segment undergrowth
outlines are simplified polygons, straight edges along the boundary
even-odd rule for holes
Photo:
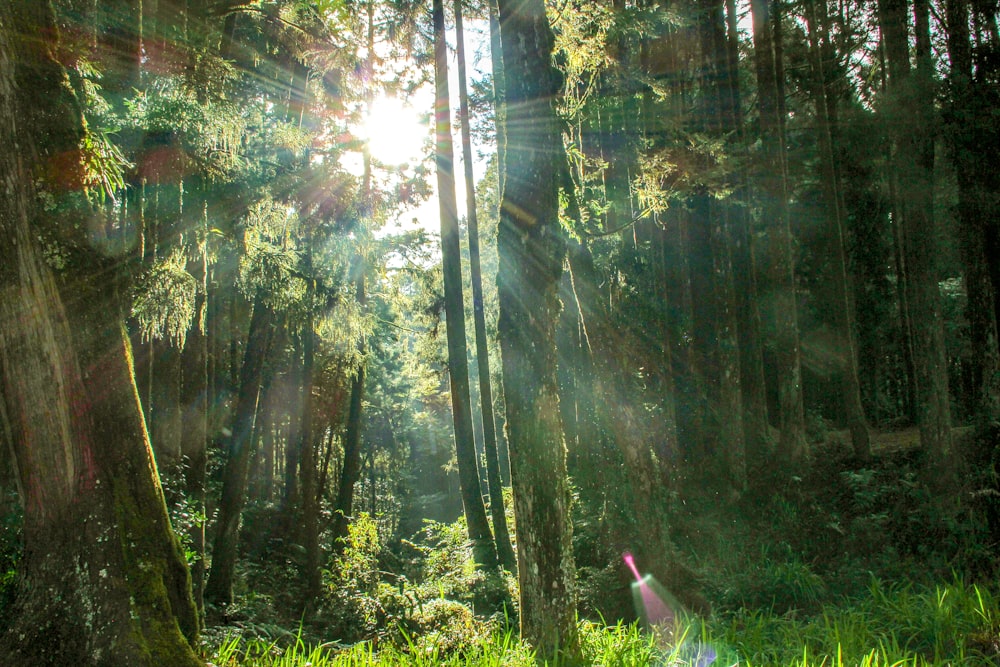
[[[673,626],[644,629],[632,624],[605,625],[581,620],[580,628],[585,664],[607,667],[655,666],[662,667],[769,667],[977,667],[1000,664],[1000,600],[995,590],[957,580],[946,586],[926,587],[887,584],[873,579],[865,596],[803,616],[747,609],[705,620],[685,619]],[[299,637],[290,642],[250,640],[232,634],[208,655],[216,667],[359,667],[378,664],[393,667],[467,666],[474,667],[532,667],[537,663],[529,647],[518,640],[512,631],[495,629],[492,633],[479,632],[455,651],[454,644],[411,640],[400,643],[360,642],[349,646],[335,643],[308,645]]]

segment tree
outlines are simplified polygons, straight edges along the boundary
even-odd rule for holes
[[[916,69],[910,63],[906,0],[879,0],[878,11],[889,73],[888,106],[897,191],[894,211],[899,218],[892,221],[899,226],[904,272],[900,278],[905,287],[905,310],[913,351],[917,398],[917,414],[922,446],[928,453],[928,462],[939,479],[949,479],[952,474],[952,440],[946,357],[937,268],[938,243],[935,231],[933,173],[934,164],[933,115],[933,69],[928,21],[929,5],[925,0],[914,0],[916,48]]]
[[[558,218],[558,179],[563,151],[553,98],[559,91],[559,78],[551,63],[553,38],[541,0],[498,0],[506,95],[506,165],[498,241],[500,264],[498,279],[499,321],[506,415],[517,530],[521,633],[546,658],[562,652],[570,661],[580,654],[577,632],[570,499],[556,372],[555,327],[560,305],[557,291],[566,249]]]
[[[780,438],[777,453],[785,462],[795,464],[803,462],[809,454],[805,438],[801,362],[791,236],[788,207],[788,191],[784,118],[785,114],[781,30],[781,17],[779,0],[753,0],[751,4],[753,25],[754,56],[757,76],[759,121],[762,141],[762,155],[759,185],[765,200],[763,212],[767,227],[767,269],[762,294],[766,298],[770,323],[773,328],[779,401]]]
[[[276,322],[275,311],[259,294],[255,300],[240,375],[239,388],[229,442],[213,547],[212,566],[205,589],[205,600],[217,605],[229,605],[233,600],[233,586],[241,517],[245,503],[252,448],[252,439],[264,364],[268,356]]]
[[[467,216],[469,247],[470,279],[472,288],[474,325],[476,340],[476,356],[479,382],[481,410],[491,515],[497,554],[501,565],[512,572],[516,567],[516,556],[511,545],[504,506],[493,404],[493,395],[488,351],[483,293],[478,219],[476,208],[468,98],[462,13],[462,0],[455,0],[456,39],[463,160],[467,202]]]
[[[0,266],[0,368],[2,372],[2,421],[13,453],[24,510],[25,551],[20,566],[18,594],[0,643],[0,659],[7,664],[200,665],[191,647],[197,640],[199,625],[186,564],[170,526],[138,400],[130,363],[130,348],[123,329],[122,295],[127,284],[122,268],[95,251],[67,225],[41,207],[39,194],[61,195],[65,216],[92,216],[89,203],[72,190],[81,187],[87,172],[85,132],[79,105],[56,55],[61,45],[50,3],[8,3],[0,7],[0,135],[7,150],[0,159],[0,172],[9,190],[0,205]],[[45,260],[38,244],[39,232],[59,243],[69,261],[58,277]]]
[[[465,515],[476,562],[482,567],[493,567],[497,561],[497,554],[482,498],[474,438],[471,407],[461,261],[451,129],[443,0],[433,0],[436,105],[435,109],[436,129],[436,150],[435,155],[441,226],[442,262],[448,349],[448,362],[457,459]]]
[[[825,0],[811,0],[805,4],[809,31],[809,47],[813,66],[811,91],[817,118],[817,130],[821,164],[823,198],[833,236],[834,272],[832,283],[834,294],[833,318],[841,348],[841,392],[855,456],[862,460],[869,460],[871,453],[870,434],[861,401],[861,393],[856,352],[857,348],[851,293],[849,283],[846,231],[846,216],[842,182],[834,151],[837,113],[837,100],[831,89],[830,76],[827,72],[833,57],[829,31],[829,19]]]
[[[964,268],[965,285],[968,296],[966,314],[970,330],[972,370],[972,403],[978,420],[986,424],[1000,413],[1000,353],[998,347],[996,282],[989,272],[998,262],[994,256],[991,263],[988,251],[990,232],[996,235],[996,204],[990,205],[991,193],[996,191],[997,177],[981,167],[997,143],[998,131],[989,127],[990,89],[984,82],[984,72],[975,72],[969,24],[969,3],[965,0],[948,0],[945,4],[948,52],[950,61],[948,102],[945,129],[952,160],[956,170],[958,192],[957,215]]]

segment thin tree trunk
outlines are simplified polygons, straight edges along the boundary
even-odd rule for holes
[[[343,459],[336,503],[334,509],[334,524],[332,530],[332,548],[338,555],[343,553],[349,533],[348,529],[353,511],[355,487],[360,477],[361,469],[361,447],[362,413],[366,374],[365,359],[366,346],[362,340],[359,344],[360,362],[352,380],[349,408],[343,441]],[[356,287],[356,299],[362,306],[366,301],[363,261],[356,257],[355,269],[358,273],[355,281]]]
[[[275,312],[259,296],[255,299],[240,376],[239,388],[228,450],[228,457],[223,475],[223,487],[219,505],[213,550],[212,567],[205,590],[205,600],[218,606],[227,605],[233,601],[233,584],[241,515],[245,503],[255,417],[257,410],[264,364],[268,355],[275,324]]]
[[[476,563],[481,567],[493,567],[497,561],[497,554],[482,498],[473,431],[470,394],[460,245],[453,161],[444,17],[443,0],[433,0],[435,38],[436,132],[436,161],[437,185],[440,210],[444,301],[447,327],[448,363],[458,469],[466,521]]]
[[[753,35],[758,86],[758,101],[763,151],[762,172],[759,179],[766,202],[764,208],[768,237],[766,252],[768,265],[766,290],[764,294],[774,332],[778,384],[780,435],[778,454],[784,463],[794,465],[804,462],[809,454],[805,433],[800,350],[792,250],[792,239],[789,221],[784,129],[783,73],[780,34],[781,15],[776,0],[752,0]]]
[[[516,556],[511,545],[505,513],[500,472],[486,329],[479,244],[479,234],[473,171],[463,27],[461,6],[462,0],[455,0],[456,35],[462,145],[467,204],[467,214],[470,266],[479,386],[483,432],[491,515],[497,554],[500,564],[509,571],[516,571]]]
[[[842,361],[840,372],[842,398],[855,456],[863,462],[871,457],[871,443],[869,429],[862,405],[860,383],[858,375],[857,350],[845,236],[846,216],[842,193],[843,189],[834,151],[835,109],[836,104],[824,66],[824,60],[831,57],[829,39],[826,0],[809,0],[806,5],[810,49],[813,68],[812,95],[817,115],[817,132],[820,149],[824,201],[833,235],[834,255],[834,274],[832,284],[834,295],[833,322],[841,343]]]
[[[315,334],[312,314],[310,310],[303,327],[303,381],[302,386],[300,448],[302,453],[300,466],[302,517],[302,539],[305,552],[305,562],[302,574],[302,581],[304,585],[304,608],[309,610],[319,595],[321,584],[319,534],[319,508],[317,490],[316,448],[318,441],[313,429],[313,400],[315,360]],[[311,251],[307,251],[307,276],[312,272]],[[308,296],[312,296],[315,289],[315,281],[310,279],[308,283]]]
[[[502,196],[506,171],[506,107],[504,86],[505,76],[503,65],[503,56],[500,38],[500,27],[496,4],[496,0],[487,0],[489,15],[491,66],[493,81],[495,129],[497,152],[498,196]]]
[[[208,420],[208,335],[207,318],[209,310],[207,289],[208,263],[207,251],[204,246],[197,263],[192,262],[189,266],[193,274],[199,276],[199,286],[196,301],[194,326],[187,336],[182,354],[182,382],[180,395],[184,425],[181,436],[181,450],[184,460],[185,496],[193,508],[196,517],[205,515]],[[203,617],[203,591],[205,580],[205,521],[195,518],[189,529],[189,535],[195,555],[191,568],[193,597]],[[207,204],[203,204],[203,233],[207,233]]]

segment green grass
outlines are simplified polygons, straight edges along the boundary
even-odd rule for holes
[[[698,663],[698,651],[716,656],[711,667],[856,667],[978,667],[1000,663],[1000,600],[994,590],[957,581],[931,589],[873,582],[865,596],[807,617],[744,610],[707,621],[692,619],[654,634],[622,623],[610,627],[585,621],[580,624],[582,645],[587,663],[607,667],[661,665],[665,667],[707,667],[707,662]],[[372,665],[395,667],[467,666],[474,667],[535,667],[533,652],[508,632],[464,645],[460,650],[443,653],[433,642],[408,640],[404,646],[379,645],[366,642],[347,647],[334,645],[306,646],[300,639],[286,646],[258,641],[243,642],[236,635],[229,638],[208,658],[217,667],[362,667]]]

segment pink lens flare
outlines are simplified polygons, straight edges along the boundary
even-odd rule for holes
[[[638,582],[642,583],[642,577],[639,572],[635,563],[633,554],[629,552],[625,552],[623,555],[623,559],[625,563],[631,571]]]
[[[621,554],[626,565],[637,580],[630,585],[637,612],[656,638],[659,649],[668,655],[672,651],[677,655],[683,656],[682,663],[669,663],[691,665],[695,667],[709,667],[715,662],[717,655],[716,650],[709,646],[704,646],[696,642],[684,641],[683,636],[677,637],[678,614],[684,614],[681,605],[659,583],[651,574],[641,575],[637,567],[633,554],[629,552]],[[681,646],[676,646],[675,642],[683,642]],[[657,665],[667,665],[663,661]]]
[[[653,588],[651,584],[652,579],[651,575],[647,575],[632,586],[639,588],[639,594],[644,610],[645,619],[651,626],[672,625],[675,619],[675,612]]]

